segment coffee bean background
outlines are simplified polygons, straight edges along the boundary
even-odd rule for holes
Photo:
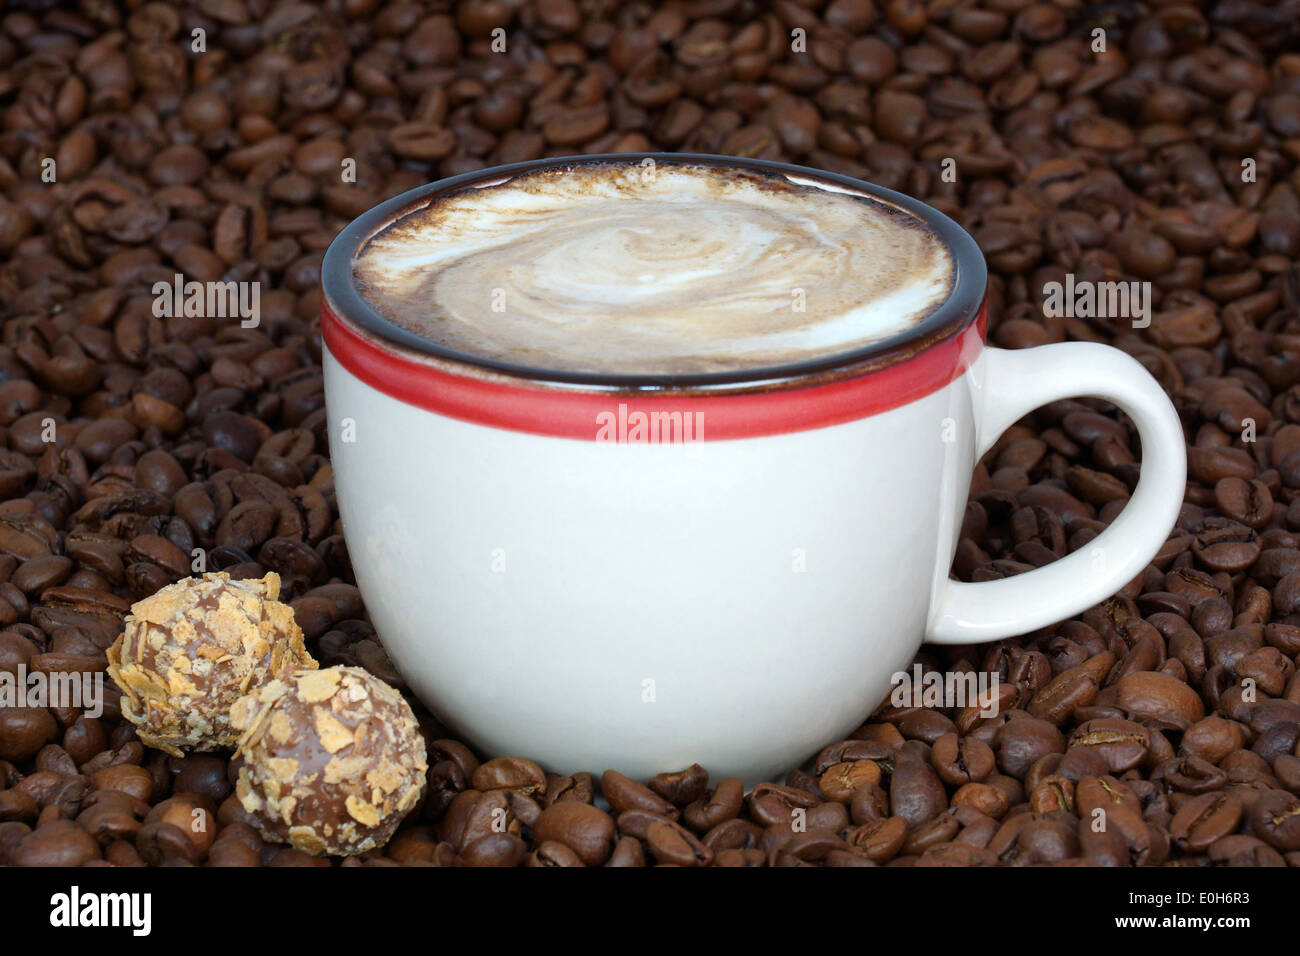
[[[1137,357],[1169,392],[1185,424],[1190,473],[1179,524],[1150,566],[1111,600],[1053,628],[981,648],[923,648],[923,667],[998,674],[1002,713],[889,707],[794,771],[750,792],[697,766],[641,782],[600,767],[546,773],[524,755],[482,761],[421,711],[431,760],[428,795],[385,851],[341,865],[1300,865],[1300,172],[1300,3],[1221,0],[1201,4],[1006,0],[695,0],[658,4],[596,0],[67,2],[12,4],[0,18],[0,621],[0,669],[99,672],[130,603],[189,573],[192,549],[206,548],[208,568],[244,577],[275,570],[321,664],[359,664],[402,689],[364,612],[339,526],[325,432],[317,318],[321,254],[342,224],[386,197],[434,179],[498,163],[583,152],[681,150],[789,160],[874,181],[929,201],[971,230],[988,257],[991,342],[1010,349],[1066,340],[1107,341]],[[235,766],[222,754],[176,759],[141,747],[111,691],[100,719],[73,708],[0,708],[0,864],[331,865],[258,838],[231,792]],[[1122,509],[1139,475],[1139,446],[1128,420],[1100,401],[1057,401],[1012,427],[977,467],[954,571],[975,582],[1019,573],[1086,546]],[[236,319],[153,316],[151,286],[174,276],[261,282],[261,326],[244,330]],[[1151,280],[1153,321],[1045,317],[1041,289],[1071,272],[1081,281]],[[188,826],[199,808],[216,821],[205,833]]]

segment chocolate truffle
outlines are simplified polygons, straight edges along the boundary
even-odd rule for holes
[[[231,710],[231,724],[242,731],[237,756],[243,757],[236,784],[236,794],[266,840],[288,843],[311,854],[353,855],[383,846],[422,795],[427,767],[425,744],[410,706],[396,690],[362,668],[337,666],[274,681],[239,700]]]
[[[121,709],[144,743],[179,757],[186,750],[204,751],[234,746],[239,735],[229,724],[229,710],[238,698],[281,676],[318,665],[305,649],[302,633],[289,606],[278,601],[280,578],[273,572],[261,579],[235,580],[222,572],[177,581],[134,605],[126,619],[124,632],[108,650],[108,673],[122,691]]]

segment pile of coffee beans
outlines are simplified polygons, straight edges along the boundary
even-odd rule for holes
[[[198,0],[192,3],[27,0],[0,14],[0,671],[100,674],[129,603],[193,572],[195,560],[242,577],[276,570],[321,666],[359,665],[404,690],[366,618],[338,521],[326,442],[317,318],[321,254],[342,224],[385,197],[440,177],[503,162],[574,153],[662,149],[781,159],[857,176],[910,193],[948,212],[975,235],[989,260],[991,341],[1008,349],[1066,340],[1109,341],[1142,361],[1173,398],[1186,428],[1190,479],[1177,527],[1150,566],[1115,597],[1068,623],[986,647],[922,650],[924,668],[999,675],[1001,712],[987,719],[972,708],[888,708],[787,776],[750,791],[695,766],[642,783],[615,772],[548,774],[524,756],[481,761],[425,714],[429,792],[388,847],[343,865],[1300,865],[1300,136],[1300,6],[1294,0],[1084,3],[1080,0],[670,0],[661,4],[591,0]],[[0,864],[331,865],[258,837],[231,793],[233,763],[221,753],[174,758],[141,746],[109,683],[101,716],[76,706],[0,707]],[[1083,547],[1121,511],[1140,473],[1134,429],[1099,401],[1057,401],[1011,428],[977,467],[954,570],[966,581],[1011,576]],[[158,316],[152,286],[176,276],[260,284],[260,324],[202,315]],[[1045,315],[1043,289],[1069,275],[1077,282],[1150,282],[1151,319]]]

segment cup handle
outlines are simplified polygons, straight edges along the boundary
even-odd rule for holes
[[[1110,401],[1126,412],[1137,426],[1142,452],[1141,476],[1134,492],[1118,518],[1088,545],[1048,565],[1009,578],[977,583],[951,581],[945,576],[936,589],[925,639],[939,645],[984,642],[1024,633],[1068,618],[1110,597],[1142,571],[1166,540],[1179,512],[1185,491],[1186,461],[1183,430],[1171,402],[1154,379],[1136,360],[1114,347],[1073,341],[1013,351],[986,348],[974,367],[977,458],[985,454],[1005,429],[1035,408],[1067,397],[1093,397]]]

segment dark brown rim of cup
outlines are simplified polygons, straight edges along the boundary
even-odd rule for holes
[[[476,368],[528,380],[623,390],[648,388],[693,389],[748,383],[788,384],[799,379],[823,379],[891,366],[957,334],[976,318],[985,293],[987,274],[984,258],[973,238],[953,220],[927,204],[898,192],[851,177],[787,163],[705,154],[673,153],[614,153],[548,158],[474,170],[409,190],[380,204],[353,220],[331,243],[322,262],[322,292],[333,312],[394,350],[411,352],[463,365],[467,373]],[[603,374],[557,370],[504,362],[444,347],[405,330],[378,312],[358,291],[353,281],[353,258],[368,240],[402,217],[440,196],[538,170],[601,164],[640,165],[647,159],[657,164],[704,166],[744,170],[768,176],[806,179],[864,193],[921,221],[950,248],[956,272],[950,297],[921,322],[896,336],[856,349],[810,361],[721,372],[674,374]]]

